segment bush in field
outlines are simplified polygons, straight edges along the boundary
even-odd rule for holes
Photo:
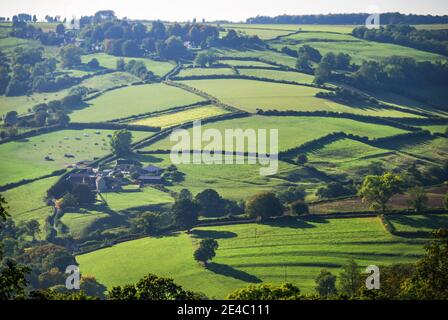
[[[173,205],[171,211],[172,211],[174,223],[180,228],[190,230],[196,223],[198,219],[200,208],[199,204],[195,201],[189,198],[184,197],[182,198],[178,198]]]
[[[260,192],[253,196],[248,199],[246,203],[246,212],[249,216],[254,217],[261,218],[259,219],[264,220],[270,217],[279,216],[283,215],[283,207],[280,201],[273,192]]]
[[[110,143],[112,150],[116,156],[121,157],[125,156],[131,153],[132,133],[126,129],[122,129],[114,132],[111,140]]]
[[[215,252],[218,248],[218,242],[214,239],[205,239],[200,241],[199,247],[195,250],[194,255],[195,260],[203,263],[206,265],[208,261],[212,259],[216,254]]]
[[[291,186],[287,188],[287,189],[279,191],[276,194],[277,198],[281,201],[281,203],[285,205],[286,204],[291,203],[295,201],[302,201],[305,199],[306,193],[305,189],[303,187],[297,186]]]

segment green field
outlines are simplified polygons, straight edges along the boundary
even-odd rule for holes
[[[287,55],[282,53],[270,50],[246,50],[222,49],[218,49],[215,48],[207,50],[214,53],[219,57],[234,58],[243,58],[247,59],[251,58],[262,59],[268,62],[276,63],[282,65],[292,68],[296,68],[296,58]],[[225,63],[230,60],[219,60]],[[237,63],[241,66],[241,60]]]
[[[399,232],[406,233],[410,234],[418,232],[420,233],[425,232],[430,232],[436,229],[441,228],[448,228],[448,215],[423,215],[405,216],[401,216],[396,215],[387,217],[388,222],[391,223],[398,233]]]
[[[91,59],[96,58],[99,62],[102,67],[110,69],[116,69],[117,60],[121,58],[127,62],[131,60],[141,61],[144,63],[148,70],[152,71],[156,76],[163,76],[176,66],[171,62],[159,61],[143,58],[118,57],[110,55],[103,53],[96,53],[82,56],[82,63],[88,63]]]
[[[71,236],[77,239],[85,238],[92,229],[95,228],[102,219],[106,219],[110,216],[106,213],[91,209],[83,212],[65,212],[63,216],[60,218],[60,222],[68,228],[67,233]]]
[[[202,100],[200,97],[181,89],[160,83],[143,85],[132,86],[110,91],[94,99],[87,101],[88,106],[74,112],[69,117],[75,122],[98,122],[107,121],[139,114],[166,110],[174,107],[186,105],[198,102]]]
[[[296,170],[296,166],[279,161],[278,166],[278,173],[271,176],[261,176],[259,171],[261,167],[267,167],[266,163],[261,166],[259,163],[253,164],[249,164],[247,158],[241,157],[245,164],[236,164],[234,160],[231,164],[196,164],[192,163],[180,164],[175,163],[179,171],[185,174],[183,181],[175,183],[173,186],[168,186],[169,189],[178,192],[184,188],[189,189],[193,194],[197,194],[205,189],[212,188],[218,191],[223,197],[237,200],[244,199],[260,191],[274,190],[289,183],[281,177]],[[157,154],[150,155],[148,160],[143,155],[140,159],[142,163],[155,165],[165,167],[173,163],[169,154]],[[308,186],[309,182],[304,182],[304,186]]]
[[[196,120],[201,120],[207,118],[224,114],[230,112],[220,107],[209,105],[205,106],[183,110],[178,112],[164,114],[152,117],[142,119],[132,122],[132,124],[140,125],[155,126],[163,128],[169,127],[188,122]]]
[[[262,30],[259,32],[264,32],[264,30],[268,30],[289,31],[286,33],[294,32],[299,30],[306,31],[331,32],[342,33],[351,33],[356,26],[357,25],[321,25],[299,24],[221,24],[222,27],[226,28],[246,30],[254,30],[250,32],[256,32],[256,30]]]
[[[173,202],[173,198],[167,193],[150,187],[140,188],[129,186],[131,187],[126,187],[123,191],[119,192],[108,192],[103,194],[103,196],[107,202],[109,208],[115,211],[123,211],[134,208],[171,203]]]
[[[303,42],[324,41],[339,41],[360,42],[361,40],[353,36],[346,34],[335,33],[319,32],[299,32],[299,33],[282,38],[282,41],[287,42],[293,40],[299,42]]]
[[[175,76],[178,77],[201,76],[214,75],[231,75],[235,74],[233,70],[230,68],[189,68],[187,69],[183,69]]]
[[[212,297],[222,298],[235,289],[261,281],[278,284],[286,280],[296,284],[305,292],[312,293],[314,286],[314,279],[323,267],[337,273],[348,259],[353,258],[362,266],[372,264],[379,265],[415,261],[423,251],[422,242],[410,241],[390,235],[383,228],[378,218],[356,218],[354,219],[320,219],[305,221],[300,220],[295,223],[266,225],[252,224],[196,228],[192,234],[192,239],[184,233],[165,237],[141,239],[124,243],[77,257],[82,273],[93,275],[108,287],[134,282],[148,273],[172,277],[175,281],[189,289],[203,292]],[[206,237],[216,238],[219,244],[219,248],[211,266],[206,270],[193,261],[192,253],[197,239]]]
[[[71,88],[64,89],[54,92],[38,93],[34,93],[30,95],[16,96],[8,96],[0,95],[0,114],[5,114],[9,111],[16,110],[19,114],[28,113],[30,108],[41,103],[47,103],[53,100],[59,100],[69,95]],[[138,78],[130,74],[122,72],[114,72],[108,74],[95,76],[87,79],[78,84],[77,86],[83,86],[89,89],[93,92],[103,91],[117,86],[126,85],[139,81]]]
[[[109,139],[107,135],[112,134],[113,130],[100,130],[100,134],[95,133],[96,130],[91,129],[87,130],[65,130],[44,134],[26,139],[5,143],[0,145],[0,170],[2,174],[0,178],[0,185],[18,181],[22,179],[27,179],[36,178],[50,173],[55,170],[62,169],[67,165],[71,164],[84,160],[92,160],[110,153]],[[132,132],[135,142],[151,135],[153,133],[143,132]],[[73,158],[68,158],[63,155],[73,155]],[[46,155],[50,157],[51,161],[45,160]]]
[[[272,79],[274,80],[278,80],[295,81],[293,82],[312,84],[314,80],[314,76],[303,73],[297,72],[288,71],[274,70],[259,69],[253,68],[255,69],[237,69],[241,75]]]
[[[386,43],[382,43],[363,40],[358,41],[336,41],[331,42],[317,41],[307,41],[306,44],[318,50],[323,55],[329,52],[338,53],[346,53],[352,56],[352,62],[359,64],[364,60],[374,60],[378,61],[389,57],[393,55],[410,57],[415,59],[418,61],[445,61],[448,59],[441,55],[398,45]],[[304,44],[288,45],[288,42],[277,42],[272,44],[273,48],[280,49],[286,45],[292,49],[297,50]]]
[[[11,215],[12,219],[17,223],[35,219],[40,223],[41,230],[40,235],[44,235],[44,227],[45,219],[53,213],[52,207],[46,205],[44,198],[46,195],[46,191],[56,182],[59,177],[52,177],[40,180],[12,189],[11,189],[1,193],[7,201],[9,207],[8,211]]]
[[[219,60],[220,62],[221,63],[236,67],[242,67],[240,66],[247,67],[274,67],[274,66],[260,61],[252,60],[230,60],[224,59],[226,60]]]
[[[252,80],[234,79],[214,79],[212,80],[190,80],[181,82],[210,94],[225,103],[249,112],[254,112],[258,109],[296,110],[301,111],[310,111],[323,110],[337,112],[343,112],[367,115],[398,117],[415,117],[414,115],[394,110],[375,108],[371,106],[358,105],[350,106],[324,99],[315,97],[315,93],[328,91],[312,87],[293,85]]]

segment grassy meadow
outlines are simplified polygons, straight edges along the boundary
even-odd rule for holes
[[[219,107],[212,105],[205,106],[192,108],[172,113],[163,114],[159,115],[138,120],[130,123],[136,125],[159,126],[157,127],[165,128],[173,126],[192,121],[205,119],[211,117],[220,115],[228,113],[229,111]]]
[[[211,297],[222,298],[235,289],[258,282],[280,283],[286,280],[298,285],[303,292],[311,293],[314,288],[314,279],[323,267],[337,274],[344,263],[353,257],[361,266],[410,262],[415,261],[423,252],[422,241],[412,241],[392,236],[385,231],[378,218],[334,219],[316,219],[314,220],[300,220],[286,224],[249,224],[195,228],[190,236],[184,233],[155,238],[145,238],[120,244],[104,249],[78,256],[77,260],[83,273],[95,275],[99,281],[109,287],[134,282],[147,273],[153,273],[174,278],[175,281],[189,289],[203,292]],[[208,237],[217,239],[219,246],[216,257],[206,270],[193,260],[192,253],[199,239]],[[128,264],[130,258],[134,263]]]
[[[352,106],[342,104],[325,99],[314,97],[318,92],[329,92],[326,90],[312,87],[253,80],[239,79],[214,79],[212,80],[189,80],[180,82],[208,93],[225,103],[236,107],[242,110],[253,113],[258,109],[266,110],[273,109],[282,110],[315,111],[322,110],[336,112],[343,112],[366,115],[370,115],[388,117],[416,117],[414,115],[399,111],[388,109],[384,109],[360,103]]]
[[[36,178],[50,173],[56,170],[62,169],[66,166],[84,160],[92,160],[110,153],[109,139],[108,135],[112,135],[113,130],[99,130],[100,134],[96,134],[97,130],[89,129],[84,130],[63,130],[40,135],[21,140],[5,143],[0,145],[0,170],[2,174],[0,178],[0,185],[20,181],[18,180]],[[134,142],[140,140],[151,135],[153,133],[133,131]],[[48,156],[50,160],[44,160]]]
[[[171,86],[160,83],[150,84],[126,87],[108,92],[98,97],[86,102],[88,106],[82,107],[70,114],[70,118],[75,122],[102,122],[131,116],[140,114],[166,110],[174,107],[192,104],[203,100],[199,96]]]
[[[344,132],[373,138],[385,137],[406,132],[394,127],[365,123],[349,119],[337,118],[305,117],[280,117],[253,116],[245,118],[231,119],[209,124],[202,125],[203,131],[209,128],[220,130],[224,138],[226,129],[240,129],[244,130],[251,129],[278,129],[279,145],[278,147],[279,151],[284,151],[302,144],[306,142],[328,134],[334,132],[344,131]],[[165,138],[144,149],[147,150],[155,150],[159,149],[168,150],[177,142],[170,142],[169,138]],[[191,144],[196,143],[200,145],[199,137],[194,137],[190,128],[190,140]],[[246,141],[244,149],[236,148],[236,151],[245,151],[248,145]],[[209,142],[202,142],[202,148],[206,147]],[[269,137],[269,130],[266,135]],[[318,127],[315,123],[319,123]]]

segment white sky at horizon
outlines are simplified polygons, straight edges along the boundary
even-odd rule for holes
[[[185,21],[194,19],[242,21],[247,18],[261,15],[274,16],[284,14],[315,14],[338,13],[352,13],[367,12],[369,7],[376,6],[380,12],[395,12],[421,14],[448,15],[448,0],[364,0],[315,0],[309,1],[291,0],[163,0],[35,0],[0,0],[0,16],[10,17],[15,14],[20,13],[36,14],[39,20],[43,20],[45,15],[67,17],[87,15],[93,15],[96,11],[107,9],[114,10],[118,17],[127,17],[133,19],[146,19],[150,20],[157,19],[172,21]]]

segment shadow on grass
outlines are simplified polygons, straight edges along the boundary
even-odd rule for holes
[[[206,238],[219,239],[224,239],[233,238],[237,236],[237,234],[233,232],[227,231],[206,230],[194,230],[190,233],[196,238],[200,238],[202,239]]]
[[[219,274],[227,277],[231,277],[235,279],[251,283],[260,283],[263,281],[262,280],[255,276],[240,270],[238,270],[230,266],[223,264],[215,263],[213,262],[207,265],[207,269],[217,274]]]

